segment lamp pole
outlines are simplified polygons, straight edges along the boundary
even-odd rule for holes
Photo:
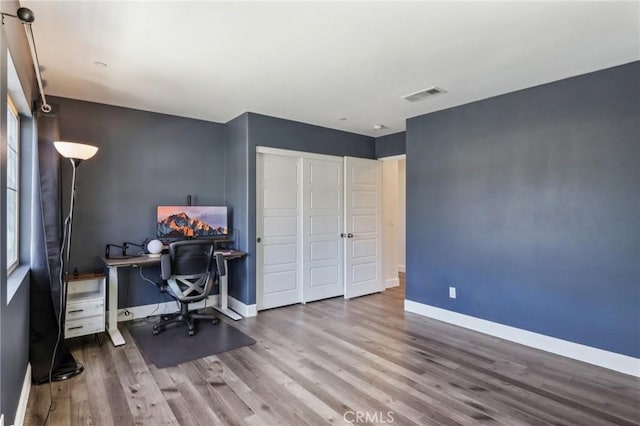
[[[66,301],[67,293],[66,295],[69,279],[69,275],[70,253],[72,232],[73,216],[76,188],[76,178],[77,168],[82,160],[71,158],[70,159],[72,166],[72,180],[69,212],[64,224],[65,228],[65,238],[63,250],[64,250],[65,260],[63,264],[63,275],[64,279],[63,284],[63,288],[64,300]]]
[[[66,304],[69,279],[69,270],[71,239],[76,186],[76,176],[77,168],[82,160],[74,158],[69,158],[72,165],[72,180],[69,212],[64,222],[62,250],[61,257],[65,256],[61,266],[61,295],[62,293],[59,315],[60,320],[58,325],[59,329],[58,337],[52,358],[49,373],[49,382],[66,380],[81,373],[84,369],[82,364],[76,363],[76,370],[62,372],[53,376],[53,367],[60,339],[63,334],[62,331],[64,329]]]

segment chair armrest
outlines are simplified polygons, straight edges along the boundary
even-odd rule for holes
[[[215,256],[216,265],[217,269],[218,276],[222,276],[226,275],[226,271],[224,257],[222,253],[216,253]]]
[[[169,254],[165,254],[161,256],[161,275],[163,280],[168,280],[171,276],[171,263]]]

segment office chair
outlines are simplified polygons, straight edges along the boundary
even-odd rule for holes
[[[220,276],[226,275],[223,256],[220,252],[214,255],[214,241],[185,240],[169,244],[169,254],[161,257],[162,277],[167,282],[166,291],[180,303],[180,311],[175,313],[161,316],[161,320],[153,325],[153,336],[164,330],[166,326],[173,323],[184,322],[188,327],[188,335],[192,337],[195,333],[195,320],[211,320],[215,325],[220,321],[214,314],[203,314],[196,311],[189,311],[189,304],[203,300],[207,298],[215,280]],[[215,269],[213,265],[214,258],[216,265]]]

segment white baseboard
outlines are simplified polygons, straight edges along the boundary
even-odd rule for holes
[[[170,313],[180,311],[178,306],[174,300],[157,304],[144,305],[126,308],[118,309],[118,322],[129,321],[134,319],[145,318],[151,315],[156,315]],[[210,306],[217,305],[218,301],[218,295],[211,295],[206,300],[206,306]],[[193,303],[190,307],[190,309],[199,309],[205,307],[205,301]],[[129,315],[125,315],[125,311],[129,313]]]
[[[406,266],[404,265],[398,265],[398,271],[404,273],[406,273]]]
[[[385,282],[385,288],[389,288],[399,286],[400,284],[399,278],[393,278],[389,279],[386,279]]]
[[[14,426],[22,426],[24,423],[31,386],[31,364],[28,362],[27,366],[24,379],[19,401],[14,422]]]
[[[244,317],[253,317],[257,316],[257,305],[255,304],[251,305],[247,305],[231,296],[228,297],[229,304],[229,308],[238,313]]]
[[[585,362],[633,376],[640,377],[640,359],[564,340],[478,318],[405,299],[405,311],[411,312],[490,335],[538,349]]]

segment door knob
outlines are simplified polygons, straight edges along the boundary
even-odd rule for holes
[[[346,236],[346,234],[345,233],[341,233],[340,236],[341,238],[345,238]]]
[[[355,236],[351,233],[348,233],[347,236],[348,238],[352,238]]]
[[[261,238],[259,237],[257,237],[257,243],[260,243],[261,242]]]

